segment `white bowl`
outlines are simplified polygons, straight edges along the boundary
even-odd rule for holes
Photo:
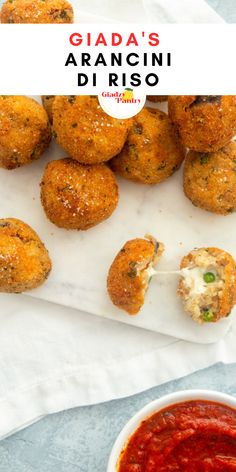
[[[121,453],[129,438],[136,430],[142,421],[156,412],[174,404],[194,400],[204,400],[211,401],[223,404],[235,409],[236,409],[236,398],[226,394],[215,391],[203,390],[186,390],[167,395],[155,400],[148,404],[134,415],[123,428],[116,440],[113,446],[108,463],[107,472],[117,472],[117,464]]]

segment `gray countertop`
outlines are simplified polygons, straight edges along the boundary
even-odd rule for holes
[[[232,23],[236,23],[236,5],[235,0],[206,0],[209,5],[216,10],[218,14],[222,16],[226,22]]]
[[[107,462],[111,448],[118,434],[124,425],[132,415],[147,403],[163,395],[174,391],[195,388],[218,390],[236,396],[236,364],[226,366],[221,363],[210,368],[199,371],[182,379],[171,382],[131,397],[93,406],[78,408],[49,416],[24,430],[0,442],[0,472],[105,472]]]
[[[112,445],[117,435],[125,423],[135,412],[148,402],[165,394],[178,390],[194,388],[202,388],[219,390],[236,396],[236,364],[228,366],[219,364],[207,369],[203,370],[179,380],[154,388],[143,393],[127,398],[93,406],[75,409],[49,416],[24,430],[0,442],[0,472],[105,472],[108,458]],[[236,11],[235,0],[207,0],[210,5],[228,22],[232,23],[236,22]]]

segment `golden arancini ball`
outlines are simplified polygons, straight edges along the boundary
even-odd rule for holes
[[[232,213],[236,211],[236,141],[232,142],[218,151],[211,153],[199,153],[192,151],[189,152],[186,159],[184,169],[184,190],[185,194],[192,202],[196,206],[209,211],[220,214],[225,215]]]
[[[147,99],[150,101],[155,103],[164,102],[168,100],[168,96],[163,96],[149,95],[148,94]]]
[[[69,229],[86,230],[96,225],[110,217],[117,205],[118,201],[118,187],[113,172],[104,164],[89,166],[85,166],[69,158],[66,158],[58,160],[54,160],[47,165],[41,183],[41,201],[48,219],[57,226],[62,228]]]
[[[164,245],[151,236],[146,235],[146,239],[138,238],[127,242],[116,256],[109,270],[107,281],[107,287],[109,295],[114,305],[121,309],[126,311],[129,315],[134,315],[138,313],[144,303],[145,294],[154,271],[153,269],[157,263],[164,250]]]
[[[216,151],[223,147],[233,138],[236,133],[236,96],[215,96],[169,96],[168,100],[169,114],[170,118],[177,127],[184,145],[189,149],[200,152],[211,152]]]
[[[147,184],[156,184],[161,182],[178,170],[185,156],[185,152],[174,127],[166,114],[162,111],[145,108],[135,116],[125,146],[119,155],[112,159],[111,164],[112,169],[123,177],[127,179]]]
[[[215,322],[220,319],[228,316],[236,302],[236,264],[232,256],[223,250],[213,247],[208,248],[203,248],[195,249],[182,259],[180,267],[182,271],[182,275],[179,283],[178,294],[182,298],[185,310],[191,316],[193,320],[201,324],[205,322]]]
[[[53,106],[53,123],[54,135],[58,143],[68,152],[69,156],[83,164],[95,164],[107,161],[120,152],[126,140],[132,121],[131,119],[125,120],[112,118],[104,112],[99,104],[97,97],[89,96],[56,96]]]
[[[43,107],[34,100],[24,96],[0,96],[0,167],[8,169],[13,169],[32,162],[38,159],[48,147],[51,139],[51,132],[47,114]]]
[[[47,112],[50,123],[54,122],[53,121],[53,114],[52,110],[54,101],[55,99],[55,95],[47,95],[40,98],[42,98],[42,102],[43,106]]]
[[[17,219],[10,218],[0,219],[0,292],[9,292],[18,293],[33,289],[41,285],[47,278],[51,270],[51,262],[47,251],[43,243],[33,229],[23,222]]]
[[[37,23],[45,24],[58,23],[73,23],[73,10],[71,4],[66,0],[6,0],[3,5],[0,11],[0,23],[28,23],[32,24]]]

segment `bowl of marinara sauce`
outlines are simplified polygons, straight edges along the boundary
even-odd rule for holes
[[[201,472],[236,471],[236,398],[219,392],[203,390],[189,390],[168,395],[154,401],[147,405],[141,410],[128,422],[119,435],[112,449],[106,472]]]

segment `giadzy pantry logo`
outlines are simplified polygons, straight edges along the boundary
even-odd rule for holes
[[[132,88],[126,88],[118,91],[113,92],[109,91],[105,91],[101,92],[98,96],[99,102],[104,111],[109,115],[115,118],[125,119],[126,118],[130,118],[136,115],[142,109],[144,105],[147,97],[137,90],[134,91]]]

